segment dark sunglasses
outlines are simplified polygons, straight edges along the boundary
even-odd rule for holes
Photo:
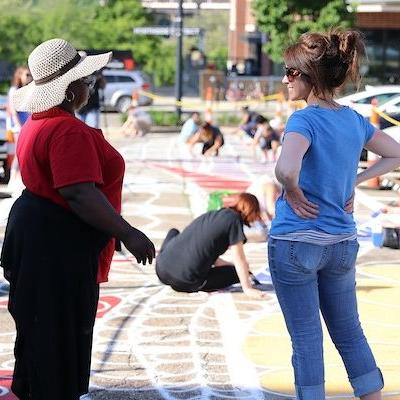
[[[80,78],[80,81],[89,87],[89,89],[93,89],[96,82],[96,77],[92,75],[87,76],[82,78]]]
[[[301,75],[304,75],[301,71],[295,68],[291,67],[289,67],[285,66],[284,69],[285,75],[289,78],[297,77]]]

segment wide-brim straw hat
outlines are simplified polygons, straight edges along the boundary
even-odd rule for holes
[[[33,81],[29,84],[15,91],[12,100],[14,106],[17,111],[26,111],[32,113],[45,111],[62,103],[65,97],[66,91],[71,82],[75,81],[83,77],[90,75],[96,71],[101,69],[111,60],[112,52],[89,56],[83,52],[79,52],[68,42],[62,39],[56,38],[44,42],[35,48],[30,55],[28,59],[28,64],[32,75]]]

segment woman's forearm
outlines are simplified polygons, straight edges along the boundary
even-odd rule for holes
[[[397,168],[400,164],[400,158],[391,158],[383,157],[378,159],[376,163],[372,165],[357,175],[356,186],[365,181],[385,174],[392,171]]]
[[[287,191],[293,190],[294,188],[298,187],[298,185],[299,175],[295,173],[285,173],[277,168],[275,171],[276,176],[277,180],[281,183],[282,187]]]
[[[249,266],[247,262],[243,261],[238,261],[240,262],[234,262],[234,265],[239,278],[240,283],[243,289],[251,288],[253,286],[252,285],[249,272]]]
[[[151,263],[155,256],[155,249],[154,245],[144,233],[133,227],[118,214],[103,193],[95,187],[94,183],[83,183],[69,186],[59,189],[59,193],[65,198],[72,210],[77,216],[90,225],[102,231],[107,233],[111,236],[122,241],[127,249],[133,254],[138,263],[142,263],[145,265],[147,261]]]
[[[233,259],[235,268],[241,285],[244,293],[248,296],[254,298],[260,299],[265,297],[265,294],[261,291],[257,289],[253,288],[250,275],[249,265],[245,256],[243,248],[243,242],[240,242],[232,246]]]
[[[118,214],[101,191],[92,184],[83,183],[63,188],[59,190],[60,194],[65,198],[74,213],[85,222],[94,227],[122,241],[126,239],[134,228]]]

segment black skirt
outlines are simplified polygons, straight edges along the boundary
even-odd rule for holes
[[[1,265],[4,269],[4,275],[10,284],[9,304],[8,308],[16,324],[15,361],[12,390],[20,399],[43,400],[75,400],[88,391],[93,330],[99,294],[97,280],[98,261],[99,255],[109,239],[105,234],[91,227],[70,212],[52,202],[25,191],[14,204],[10,213],[1,255]]]

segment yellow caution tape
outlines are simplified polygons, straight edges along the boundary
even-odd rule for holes
[[[138,94],[139,93],[145,96],[153,99],[158,99],[163,97],[156,95],[153,94],[153,93],[146,91],[142,90],[138,90]]]
[[[159,99],[165,99],[165,97],[153,94],[153,93],[147,91],[141,90],[139,90],[138,93],[139,93],[154,100]],[[183,101],[176,101],[176,100],[171,103],[171,105],[183,106],[182,105],[188,106],[189,105],[198,106],[198,103]]]
[[[373,111],[374,111],[380,116],[384,119],[396,126],[400,126],[400,121],[397,120],[393,118],[386,114],[378,108],[377,107],[373,107]]]
[[[278,100],[284,101],[284,97],[281,93],[274,94],[263,96],[258,100],[248,100],[234,101],[234,104],[237,105],[258,104],[263,101]],[[154,100],[158,99],[159,100],[165,99],[165,97],[157,95],[147,91],[139,90],[138,93],[150,98]],[[185,105],[186,106],[199,106],[199,104],[194,102],[182,101],[178,101],[174,100],[171,105],[181,106]],[[219,100],[205,100],[205,102],[216,103],[218,104]],[[282,100],[282,96],[283,96],[283,100]]]

